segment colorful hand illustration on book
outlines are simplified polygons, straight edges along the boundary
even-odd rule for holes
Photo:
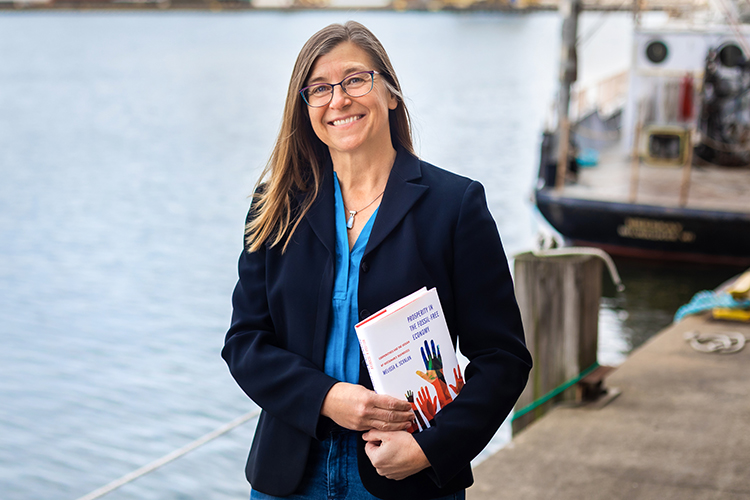
[[[420,348],[427,372],[416,371],[417,375],[433,385],[436,389],[441,408],[452,401],[452,397],[450,394],[443,372],[443,367],[442,358],[440,354],[439,346],[435,346],[434,341],[432,341],[432,352],[425,339],[425,348]]]
[[[455,395],[459,393],[464,385],[464,380],[462,377],[460,366],[459,366],[453,370],[454,377],[456,381],[456,385],[450,385],[450,388],[454,391]]]
[[[443,373],[443,366],[442,357],[440,353],[440,346],[436,346],[433,339],[431,342],[432,349],[431,351],[426,339],[424,342],[424,348],[420,348],[421,354],[427,371],[432,370],[438,372],[438,377],[445,383],[445,379]]]
[[[413,422],[412,428],[407,429],[409,433],[418,432],[420,428],[425,430],[426,425],[421,415],[417,409],[417,405],[415,404],[413,392],[409,389],[406,393],[406,397],[407,401],[411,404],[413,411],[419,424],[419,427],[417,427],[417,421]]]
[[[428,386],[424,386],[426,387],[422,387],[418,393],[417,402],[421,410],[428,422],[432,421],[434,417],[437,412],[437,396],[433,400],[430,396]]]

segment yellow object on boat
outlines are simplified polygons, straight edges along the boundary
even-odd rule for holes
[[[750,310],[746,309],[722,308],[713,308],[712,311],[712,315],[714,319],[728,320],[733,321],[750,322]]]

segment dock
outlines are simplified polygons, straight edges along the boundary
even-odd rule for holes
[[[750,324],[715,321],[705,314],[688,317],[662,331],[634,352],[606,380],[605,386],[620,389],[620,395],[603,406],[571,407],[559,406],[515,436],[511,443],[475,468],[475,484],[467,492],[468,500],[598,500],[636,499],[641,500],[750,500],[750,344],[735,354],[706,353],[695,351],[685,339],[685,334],[694,331],[702,333],[741,332],[750,342]]]

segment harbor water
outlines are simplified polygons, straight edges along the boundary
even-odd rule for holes
[[[256,407],[235,385],[219,355],[231,313],[230,302],[249,194],[271,149],[296,53],[311,34],[329,23],[355,19],[370,27],[386,46],[401,81],[414,122],[418,152],[425,160],[481,181],[509,255],[532,248],[540,224],[530,201],[542,128],[554,97],[561,22],[557,14],[333,12],[202,12],[5,12],[0,15],[0,338],[0,495],[3,500],[73,500],[178,448]],[[668,324],[674,311],[700,289],[714,287],[737,271],[732,269],[698,269],[618,261],[627,290],[622,295],[605,285],[600,324],[600,363],[619,364],[631,349]],[[106,496],[109,500],[242,499],[249,495],[242,469],[254,430],[251,422],[184,457]],[[601,78],[625,69],[630,55],[630,15],[584,14],[580,30],[587,35],[580,57],[580,78]]]

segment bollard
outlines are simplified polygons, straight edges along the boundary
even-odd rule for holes
[[[532,355],[534,363],[527,386],[516,404],[516,411],[525,408],[567,382],[573,379],[597,362],[599,305],[602,285],[602,265],[600,259],[590,255],[536,256],[531,253],[525,253],[515,257],[514,272],[515,290],[525,331],[527,346]],[[546,413],[555,403],[576,399],[576,387],[571,387],[549,401],[513,420],[513,433],[518,432]]]

